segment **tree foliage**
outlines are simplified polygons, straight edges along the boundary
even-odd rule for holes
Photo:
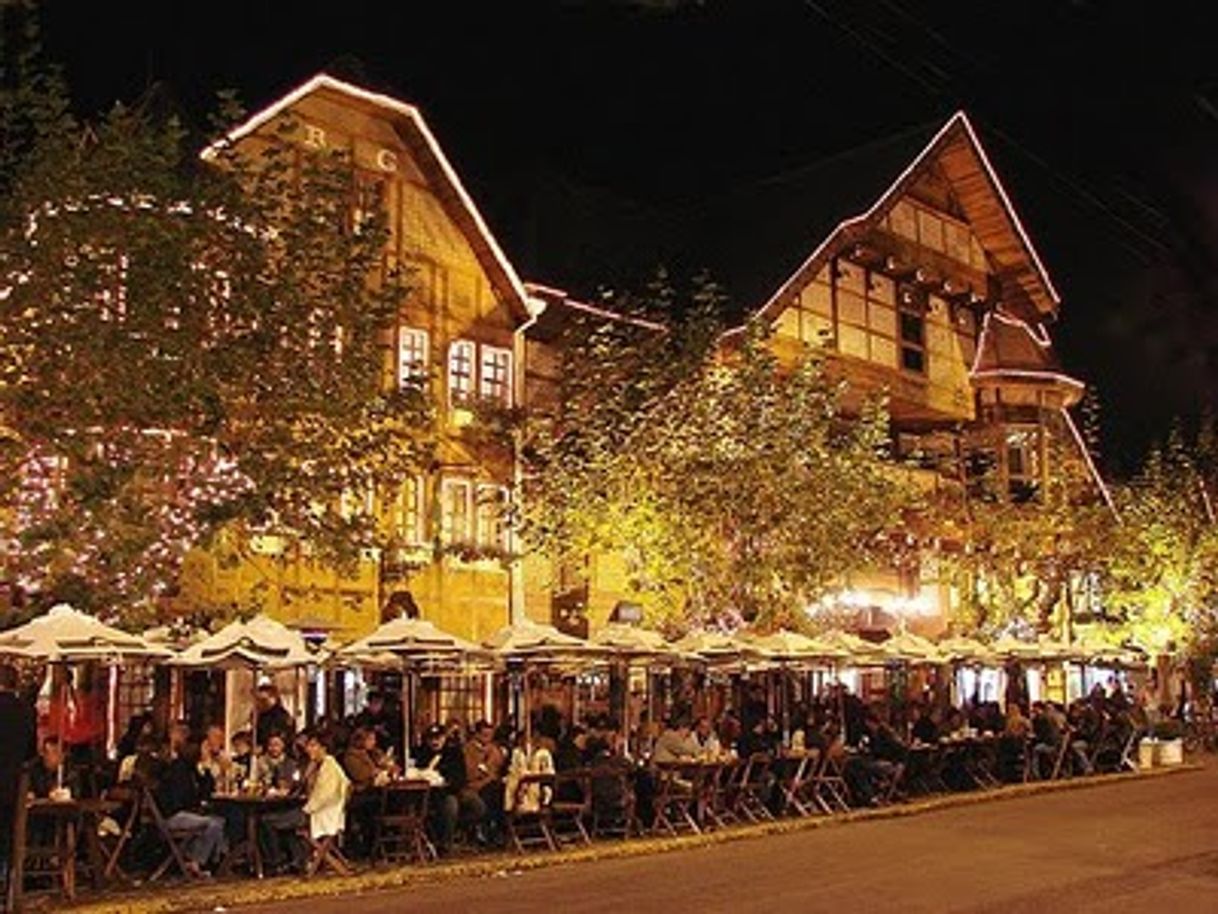
[[[383,267],[386,230],[379,207],[359,209],[361,186],[350,159],[339,153],[302,153],[289,123],[256,151],[223,146],[214,162],[203,163],[181,122],[148,106],[118,107],[84,123],[71,115],[62,82],[12,39],[21,30],[6,29],[4,90],[0,102],[0,405],[4,434],[0,455],[0,539],[8,540],[16,577],[30,590],[49,593],[73,585],[104,605],[130,605],[171,590],[184,553],[224,528],[277,533],[308,541],[319,556],[341,563],[386,540],[366,493],[390,492],[430,459],[430,406],[420,384],[390,391],[384,381],[387,335],[405,290],[403,277]]]
[[[760,325],[753,325],[723,348],[713,314],[720,301],[714,286],[702,280],[681,303],[667,282],[656,283],[644,298],[666,313],[685,313],[666,333],[608,320],[585,324],[565,343],[563,410],[534,425],[529,436],[530,486],[526,498],[526,537],[533,546],[561,560],[577,560],[589,551],[612,551],[627,558],[633,590],[646,596],[657,622],[676,628],[749,619],[771,624],[795,619],[846,571],[863,563],[899,515],[903,492],[884,462],[888,423],[881,403],[868,403],[860,416],[846,413],[843,385],[828,377],[821,359],[810,353],[792,365],[780,361]]]

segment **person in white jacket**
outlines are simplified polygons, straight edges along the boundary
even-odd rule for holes
[[[339,834],[344,830],[346,805],[350,788],[349,779],[336,759],[330,755],[324,743],[315,735],[310,735],[305,744],[306,751],[311,763],[309,792],[303,810],[308,817],[311,837],[315,840]]]

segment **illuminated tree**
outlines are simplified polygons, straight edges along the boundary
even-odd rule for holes
[[[666,334],[612,322],[594,324],[566,345],[563,412],[529,437],[534,470],[526,500],[526,534],[532,546],[563,561],[594,551],[613,551],[627,559],[635,590],[650,596],[656,622],[674,628],[755,620],[765,624],[794,621],[845,572],[862,565],[898,518],[903,494],[884,466],[887,420],[880,404],[869,404],[861,415],[849,416],[843,408],[844,387],[828,377],[820,360],[810,354],[796,365],[782,365],[760,326],[753,326],[723,347],[709,314],[719,302],[714,286],[698,281],[686,303],[661,281],[647,295],[653,311],[686,313]]]
[[[365,549],[392,543],[368,493],[391,494],[431,458],[430,407],[420,384],[389,390],[384,382],[387,336],[404,293],[403,278],[382,266],[386,234],[379,208],[359,208],[360,187],[350,160],[338,153],[301,155],[288,127],[255,156],[224,148],[213,163],[202,163],[179,122],[141,107],[115,109],[86,124],[70,115],[62,82],[11,40],[8,28],[0,109],[0,542],[8,542],[9,576],[31,591],[51,595],[68,589],[104,608],[130,608],[172,591],[183,555],[226,529],[241,543],[254,532],[279,534],[342,566]]]
[[[1151,452],[1139,473],[1116,493],[1122,524],[1110,568],[1111,601],[1136,638],[1152,650],[1162,650],[1174,643],[1178,648],[1214,635],[1218,628],[1218,533],[1211,492],[1218,456],[1212,424],[1204,422],[1200,433],[1192,443],[1178,429],[1172,432],[1165,443]]]

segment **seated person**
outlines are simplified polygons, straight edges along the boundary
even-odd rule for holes
[[[302,871],[306,864],[307,849],[298,833],[307,826],[311,838],[315,840],[340,834],[344,830],[350,782],[339,763],[330,753],[319,735],[311,732],[304,739],[305,749],[309,762],[303,781],[306,799],[304,807],[286,810],[263,817],[264,835],[268,849],[267,863],[277,872],[286,866],[281,852],[283,844],[288,843],[292,867]]]
[[[589,756],[588,766],[591,772],[592,807],[594,823],[598,825],[610,824],[621,826],[629,825],[625,821],[630,788],[628,780],[634,769],[633,764],[623,755],[612,751],[610,740],[602,736],[589,737],[587,748]]]
[[[472,737],[463,748],[466,773],[466,785],[459,795],[463,816],[480,831],[488,827],[493,830],[502,817],[504,802],[504,776],[507,759],[503,750],[494,739],[494,730],[488,721],[481,721],[475,726]],[[494,837],[481,833],[480,838]]]
[[[40,746],[38,758],[31,762],[28,769],[29,794],[31,798],[48,799],[59,788],[65,788],[71,797],[81,797],[76,771],[67,764],[62,744],[58,737],[52,735],[44,738]]]
[[[241,731],[233,735],[231,739],[231,758],[235,776],[240,781],[248,781],[252,779],[254,762],[252,735],[249,731]]]
[[[375,786],[381,786],[387,782],[395,771],[395,766],[386,758],[377,745],[377,736],[374,730],[358,727],[351,735],[348,747],[342,758],[342,765],[355,791],[363,791]]]
[[[275,733],[268,740],[265,752],[254,759],[254,780],[264,790],[288,793],[298,786],[301,778],[301,771],[294,758],[287,753],[286,741],[281,734]]]
[[[225,822],[222,817],[204,814],[201,809],[205,799],[212,791],[213,785],[208,774],[200,767],[201,754],[199,743],[187,742],[180,745],[177,756],[166,766],[154,791],[155,799],[167,826],[172,831],[189,831],[193,833],[185,848],[188,875],[200,876],[205,867],[219,860],[226,851]]]
[[[670,763],[694,760],[699,754],[700,748],[693,738],[689,724],[684,720],[672,720],[660,734],[653,747],[652,760],[657,763]]]
[[[940,729],[938,721],[938,711],[930,705],[922,705],[919,710],[912,728],[912,737],[919,743],[931,745],[938,743],[940,733]]]
[[[350,813],[358,835],[355,851],[362,857],[371,854],[375,829],[376,815],[380,807],[380,795],[373,789],[387,784],[394,772],[394,767],[384,756],[377,746],[377,736],[374,730],[359,727],[352,733],[349,745],[343,756],[342,765],[351,783],[353,793],[351,802]]]
[[[415,750],[415,760],[422,770],[443,779],[443,786],[434,789],[429,801],[431,824],[438,853],[444,855],[451,851],[460,813],[459,795],[466,783],[466,763],[460,743],[450,739],[444,727],[436,723],[425,731],[423,743]]]
[[[723,753],[719,738],[708,717],[703,716],[698,718],[695,723],[690,737],[697,747],[699,756],[709,759],[718,759]]]
[[[219,787],[226,785],[232,773],[232,762],[225,747],[226,738],[224,728],[215,724],[207,726],[204,739],[200,745],[200,770],[210,776],[213,783]]]

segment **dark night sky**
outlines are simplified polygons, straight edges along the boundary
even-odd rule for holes
[[[524,277],[578,287],[626,281],[585,263],[579,275],[548,275],[541,237],[562,235],[566,218],[595,222],[597,210],[668,208],[797,169],[825,156],[965,108],[971,113],[1064,297],[1055,334],[1068,369],[1100,387],[1108,463],[1125,467],[1177,415],[1194,416],[1218,394],[1218,61],[1204,3],[899,0],[568,2],[282,2],[129,4],[45,0],[47,49],[65,66],[82,112],[139,96],[152,82],[161,83],[200,124],[216,89],[232,87],[254,109],[324,67],[419,104]],[[578,214],[540,205],[556,187],[587,204]]]

